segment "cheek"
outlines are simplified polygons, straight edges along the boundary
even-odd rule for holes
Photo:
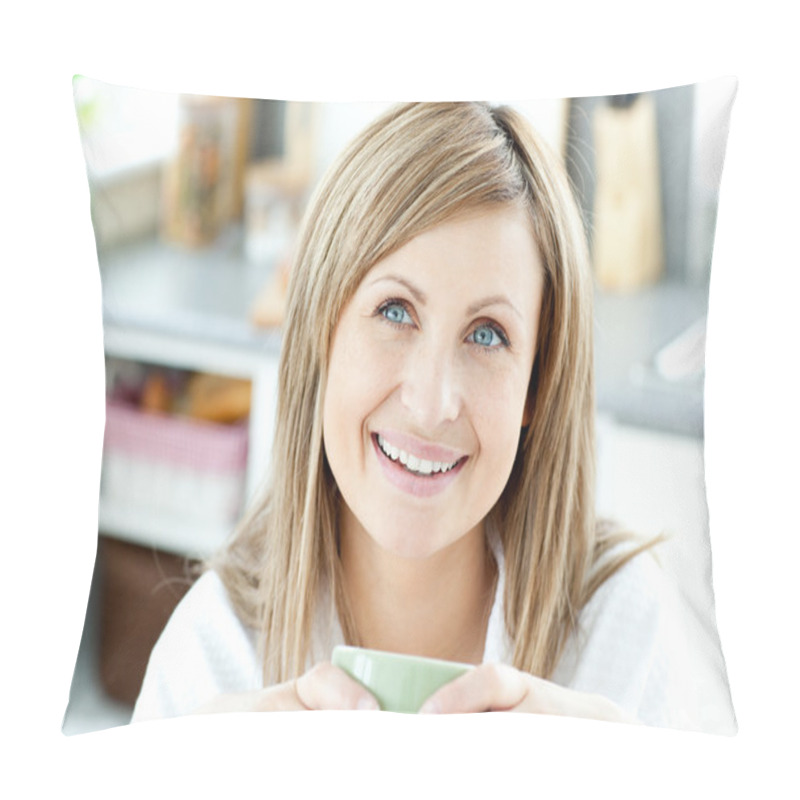
[[[503,374],[496,374],[490,379],[484,379],[480,388],[472,394],[476,400],[473,405],[472,417],[484,455],[492,462],[493,467],[500,471],[505,475],[509,474],[517,451],[528,387],[528,375],[519,370]]]
[[[366,413],[375,402],[390,388],[392,375],[396,373],[394,361],[387,353],[378,352],[378,348],[369,345],[365,337],[351,336],[333,351],[329,366],[328,381],[331,404],[339,413],[351,416],[358,413]],[[329,401],[326,397],[326,408]]]
[[[346,454],[351,453],[368,417],[391,391],[392,383],[391,376],[397,373],[393,361],[368,344],[365,337],[352,334],[345,328],[334,343],[329,362],[326,393],[323,411],[323,436],[329,461],[332,467],[342,461]]]

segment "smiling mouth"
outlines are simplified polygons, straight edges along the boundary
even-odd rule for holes
[[[390,460],[402,466],[406,471],[415,476],[428,477],[448,473],[457,467],[465,460],[466,456],[460,458],[450,463],[429,460],[418,457],[395,446],[388,442],[379,434],[374,434],[374,438],[380,451]]]

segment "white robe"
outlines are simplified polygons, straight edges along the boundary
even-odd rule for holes
[[[735,733],[736,726],[719,645],[713,637],[691,636],[691,615],[650,553],[645,551],[620,569],[598,589],[580,614],[578,628],[570,638],[551,680],[563,686],[605,696],[645,724],[718,733]],[[256,632],[244,626],[233,609],[218,574],[209,571],[199,578],[176,608],[152,651],[132,722],[189,714],[221,693],[255,690],[262,687],[262,667],[257,655]],[[502,549],[492,542],[499,573],[495,599],[488,624],[483,662],[511,663],[512,649],[503,620],[503,601],[505,573]],[[320,658],[329,659],[334,646],[345,642],[335,615],[320,614],[316,621],[309,665]]]

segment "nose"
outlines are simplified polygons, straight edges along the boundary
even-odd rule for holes
[[[441,423],[454,421],[460,413],[462,401],[462,390],[456,354],[445,346],[432,341],[418,343],[406,360],[401,391],[401,400],[413,419],[423,431],[434,431]]]

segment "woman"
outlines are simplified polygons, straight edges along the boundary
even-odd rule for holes
[[[307,213],[292,275],[281,357],[279,398],[271,469],[262,494],[174,614],[153,653],[133,719],[201,711],[377,707],[371,694],[328,662],[332,647],[340,642],[481,664],[431,698],[426,711],[518,710],[666,724],[658,579],[645,548],[595,519],[592,287],[582,223],[561,166],[518,113],[477,103],[405,104],[381,116],[347,148],[319,186]]]

